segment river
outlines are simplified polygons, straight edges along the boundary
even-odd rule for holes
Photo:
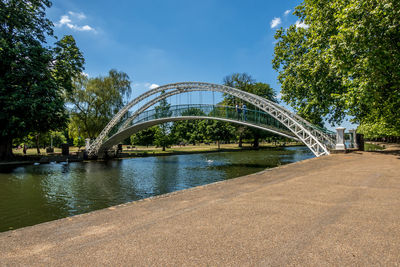
[[[0,173],[0,232],[40,223],[96,210],[119,204],[141,199],[237,177],[257,172],[269,168],[314,157],[312,153],[305,147],[288,147],[275,149],[265,149],[254,151],[227,152],[136,158],[117,160],[68,163],[58,163],[24,166],[16,168],[8,173]]]

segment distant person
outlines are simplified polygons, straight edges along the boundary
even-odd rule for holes
[[[240,120],[241,114],[242,111],[240,106],[238,105],[237,111],[238,115],[238,120]]]
[[[244,119],[246,122],[247,118],[247,113],[246,115],[247,111],[247,107],[246,104],[242,104],[244,105],[242,106]]]

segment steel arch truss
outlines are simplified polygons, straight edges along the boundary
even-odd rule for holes
[[[103,143],[100,150],[102,151],[106,151],[112,148],[116,144],[117,144],[125,139],[141,130],[146,129],[152,126],[168,122],[171,122],[187,120],[216,120],[238,124],[259,129],[299,141],[297,138],[291,135],[287,132],[271,127],[265,127],[258,125],[256,125],[246,121],[242,121],[234,120],[227,118],[216,117],[204,116],[181,116],[179,117],[170,117],[148,120],[143,121],[136,123],[113,135]]]
[[[153,98],[141,107],[126,120],[118,130],[119,133],[127,129],[135,118],[148,108],[163,99],[174,95],[196,91],[211,91],[225,93],[234,96],[255,106],[261,110],[267,113],[284,125],[289,130],[311,150],[317,157],[330,154],[328,147],[333,145],[334,141],[330,133],[313,125],[299,116],[271,101],[256,95],[234,88],[222,85],[199,82],[184,82],[180,83],[168,84],[148,91],[134,99],[119,111],[110,121],[91,145],[88,150],[89,157],[93,157],[97,155],[102,148],[111,130],[127,116],[129,110],[140,102],[153,96]]]

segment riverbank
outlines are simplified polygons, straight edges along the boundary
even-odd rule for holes
[[[224,152],[236,152],[261,149],[272,149],[284,147],[301,146],[305,146],[300,143],[293,142],[291,143],[278,144],[270,143],[262,143],[258,148],[254,148],[249,144],[245,144],[241,147],[238,147],[238,144],[221,144],[219,149],[216,144],[206,145],[205,144],[199,145],[173,146],[168,148],[163,152],[161,148],[140,146],[136,147],[123,145],[123,152],[118,153],[116,159],[140,157],[160,156],[207,153]],[[55,153],[46,154],[45,150],[41,151],[42,154],[36,154],[36,149],[29,149],[27,155],[23,155],[21,151],[15,150],[16,158],[14,161],[0,161],[0,170],[12,168],[25,165],[38,164],[47,164],[53,162],[79,162],[84,161],[83,154],[78,155],[78,148],[75,147],[71,148],[72,153],[69,156],[61,155],[61,149],[55,149]]]
[[[400,178],[398,172],[400,168],[400,148],[394,147],[382,152],[358,152],[321,157],[283,166],[247,176],[117,206],[110,208],[0,234],[0,257],[2,265],[141,265],[319,265],[398,265],[400,261]]]

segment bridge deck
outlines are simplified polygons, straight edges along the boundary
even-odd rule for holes
[[[285,166],[261,173],[120,206],[0,234],[0,265],[96,265],[214,265],[304,265],[397,265],[400,261],[400,178],[398,172],[400,165],[399,155],[371,153],[353,153],[342,155],[331,155]]]

